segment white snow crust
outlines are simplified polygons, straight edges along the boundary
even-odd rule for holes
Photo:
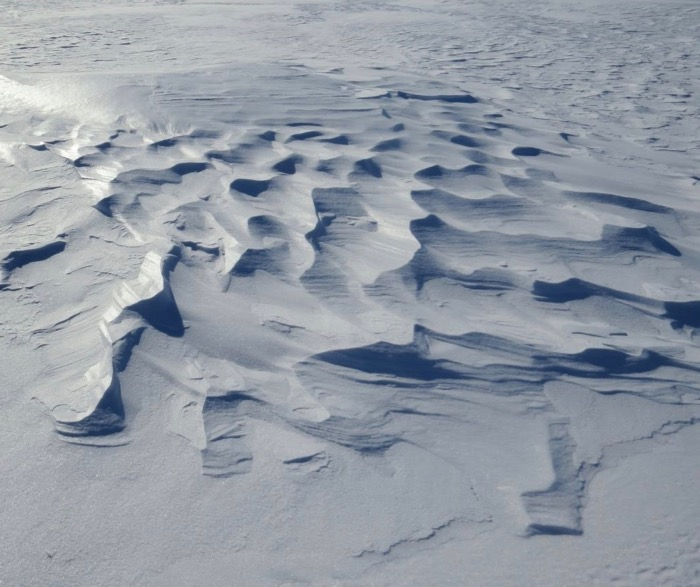
[[[692,0],[422,0],[314,1],[5,0],[0,34],[0,586],[549,586],[700,586],[700,156],[700,4]]]

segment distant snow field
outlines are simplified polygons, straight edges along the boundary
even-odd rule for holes
[[[700,10],[696,0],[442,0],[296,1],[6,0],[0,24],[0,498],[0,586],[367,587],[691,586],[700,585]]]

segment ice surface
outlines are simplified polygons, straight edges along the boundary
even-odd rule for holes
[[[538,0],[526,3],[399,0],[291,2],[74,0],[70,2],[9,0],[0,25],[0,405],[3,411],[0,499],[0,585],[550,586],[569,585],[687,586],[699,584],[700,353],[696,344],[700,322],[700,101],[700,6],[688,0]]]

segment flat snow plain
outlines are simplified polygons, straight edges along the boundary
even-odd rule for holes
[[[258,1],[4,1],[0,34],[0,586],[109,586],[674,586],[700,585],[700,348],[700,5],[694,0],[480,0]]]

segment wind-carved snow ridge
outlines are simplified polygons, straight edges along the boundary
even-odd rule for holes
[[[142,394],[128,361],[138,343],[138,370],[161,382],[171,432],[188,441],[205,475],[222,479],[253,475],[273,461],[287,482],[335,479],[351,462],[391,470],[416,462],[415,473],[427,484],[436,467],[446,476],[450,509],[423,526],[356,551],[392,555],[452,532],[451,520],[484,526],[505,515],[505,525],[520,536],[583,534],[590,480],[629,444],[637,445],[670,422],[695,422],[700,413],[697,338],[700,278],[696,232],[700,224],[687,176],[648,170],[631,157],[630,170],[615,166],[604,154],[613,147],[576,127],[566,134],[521,117],[463,84],[443,82],[396,72],[319,72],[300,66],[239,67],[198,74],[160,76],[151,101],[167,123],[140,126],[116,120],[111,127],[47,128],[39,151],[13,146],[6,157],[31,162],[41,180],[22,196],[36,208],[31,216],[8,203],[7,219],[14,245],[3,249],[1,294],[19,306],[36,290],[43,305],[30,338],[47,358],[40,396],[64,437],[86,443],[121,444],[135,422],[121,398]],[[63,227],[51,222],[69,191],[83,216]],[[589,406],[613,405],[617,418],[597,419],[598,436],[588,435],[594,418],[578,401],[585,396]],[[637,418],[629,435],[621,435],[618,421],[632,405]],[[39,273],[51,264],[59,270],[46,292]],[[261,105],[259,83],[274,87]],[[69,293],[71,279],[83,297]]]
[[[38,339],[47,341],[55,346],[47,369],[52,383],[38,395],[49,409],[55,421],[56,431],[67,437],[98,437],[120,432],[124,429],[124,410],[118,373],[126,368],[133,346],[138,343],[141,333],[148,325],[175,336],[181,336],[183,325],[166,276],[176,259],[176,249],[162,255],[152,251],[147,253],[136,278],[121,283],[112,294],[112,300],[96,323],[76,320],[37,331]]]
[[[567,423],[551,423],[549,427],[549,443],[555,480],[546,490],[523,493],[523,502],[531,521],[527,529],[528,534],[550,534],[555,535],[564,534],[577,535],[582,533],[582,501],[587,480],[583,476],[585,470],[592,465],[583,464],[578,468],[575,463],[575,454],[576,444],[569,432]]]

